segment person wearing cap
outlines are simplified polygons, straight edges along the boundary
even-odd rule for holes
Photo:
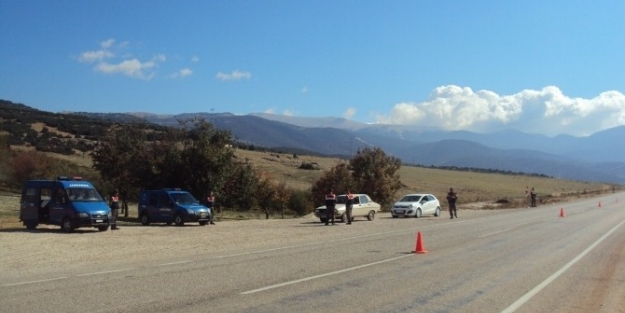
[[[117,230],[119,229],[116,224],[116,221],[118,217],[119,213],[120,206],[119,203],[119,193],[116,189],[110,199],[111,217],[112,215],[110,223],[111,225],[111,230]]]
[[[446,198],[447,198],[448,203],[449,207],[450,219],[457,218],[457,209],[456,207],[457,195],[454,191],[453,188],[450,188]]]
[[[332,221],[332,225],[336,224],[335,223],[335,219],[334,214],[336,202],[336,196],[333,192],[333,188],[330,188],[325,196],[326,216],[326,218],[325,225],[329,225],[330,218]]]

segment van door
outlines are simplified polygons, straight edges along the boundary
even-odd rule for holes
[[[162,221],[169,222],[173,221],[174,214],[173,205],[173,204],[170,198],[167,193],[163,192],[160,192],[158,198],[159,208],[159,212],[160,218]]]
[[[55,184],[54,190],[49,201],[47,205],[47,209],[49,210],[49,224],[60,225],[64,217],[69,216],[72,220],[75,216],[75,213],[70,203],[63,186],[59,184]]]
[[[20,218],[24,223],[26,225],[35,225],[39,223],[39,217],[41,206],[41,200],[40,189],[33,186],[27,186],[23,191],[21,202],[20,211]]]

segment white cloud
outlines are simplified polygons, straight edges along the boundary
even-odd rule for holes
[[[157,55],[151,60],[146,62],[142,62],[137,59],[125,60],[121,62],[116,64],[112,64],[104,62],[99,63],[95,68],[98,71],[107,74],[112,74],[121,73],[125,75],[130,77],[144,79],[149,80],[155,75],[153,71],[149,71],[156,67],[158,62],[162,62],[166,59],[164,55]]]
[[[228,73],[219,72],[216,74],[216,78],[222,81],[236,81],[244,79],[250,79],[251,77],[251,73],[237,70],[235,70],[228,74]]]
[[[170,76],[173,78],[181,78],[192,75],[193,71],[191,69],[187,68],[184,68],[179,70]]]
[[[356,112],[356,108],[350,107],[343,113],[343,117],[347,119],[349,119],[353,116],[354,116]]]
[[[478,132],[488,132],[506,129],[516,129],[530,133],[539,133],[547,135],[569,134],[583,136],[605,129],[625,124],[625,95],[617,91],[606,91],[591,99],[574,98],[564,95],[558,87],[549,86],[539,90],[524,90],[511,95],[502,95],[486,90],[474,92],[471,88],[449,85],[439,87],[433,90],[428,100],[419,103],[405,102],[396,104],[388,114],[376,116],[377,122],[392,124],[412,124],[427,127],[443,128],[449,130],[466,130]]]
[[[271,108],[269,108],[264,111],[264,113],[269,114],[275,114],[275,108],[273,107]]]
[[[289,109],[285,110],[284,109],[283,114],[285,116],[293,116],[296,114],[291,110],[287,110]]]
[[[194,55],[193,57],[192,55],[191,61],[195,63],[200,61],[199,57]]]

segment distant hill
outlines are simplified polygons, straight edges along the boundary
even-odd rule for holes
[[[562,136],[550,137],[513,130],[484,134],[462,131],[447,131],[409,126],[359,123],[340,118],[300,118],[262,114],[236,115],[228,113],[190,113],[175,115],[160,115],[148,113],[91,113],[87,112],[59,113],[44,112],[24,105],[0,100],[0,120],[3,130],[10,133],[10,144],[33,144],[45,150],[57,144],[72,141],[84,145],[77,147],[63,147],[64,153],[71,153],[71,149],[90,150],[89,142],[105,134],[108,128],[115,123],[145,123],[151,127],[177,127],[180,120],[198,118],[207,120],[220,129],[229,130],[238,143],[259,147],[280,149],[286,152],[305,153],[316,155],[348,157],[365,147],[379,147],[407,163],[428,166],[452,166],[538,174],[567,179],[625,184],[625,148],[625,126],[617,127],[585,137]],[[62,138],[58,135],[40,136],[29,125],[37,122],[69,134],[73,138]]]

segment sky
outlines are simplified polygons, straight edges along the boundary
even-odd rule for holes
[[[50,112],[82,111],[111,113],[142,112],[165,114],[226,112],[241,115],[260,112],[302,117],[343,117],[357,122],[413,125],[484,133],[512,129],[550,136],[565,134],[584,137],[625,123],[625,1],[619,0],[509,0],[452,1],[446,0],[310,0],[196,0],[176,1],[154,0],[64,0],[60,1],[0,0],[0,98]]]

